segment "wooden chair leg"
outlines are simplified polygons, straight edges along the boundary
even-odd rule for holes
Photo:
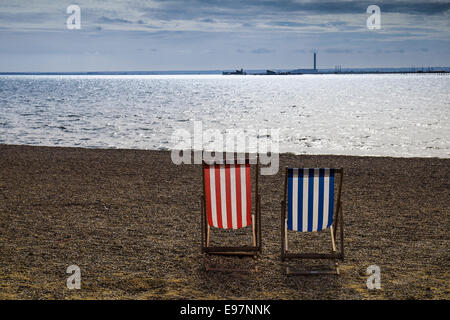
[[[258,195],[258,205],[257,218],[258,222],[257,227],[258,225],[257,232],[257,244],[259,248],[259,252],[262,253],[262,232],[261,209],[261,198],[259,194]]]
[[[336,259],[331,261],[334,263],[334,270],[297,270],[293,269],[288,266],[285,269],[285,274],[289,276],[290,275],[294,276],[297,275],[338,275],[340,274],[339,265]],[[335,242],[333,226],[331,226],[330,230],[332,246],[332,252],[335,253],[336,251],[336,244]],[[286,220],[285,227],[285,249],[287,252],[287,222]]]
[[[210,241],[210,227],[208,224],[207,228],[206,241],[206,247],[209,247]]]
[[[341,211],[340,229],[340,236],[341,254],[341,260],[344,260],[344,225],[344,220],[343,207],[341,203],[340,207]]]
[[[335,238],[334,237],[333,226],[330,227],[331,235],[332,247],[332,251],[333,253],[336,252]]]
[[[253,213],[252,218],[252,240],[253,246],[256,246],[256,240],[255,225],[255,216]]]
[[[285,227],[284,225],[285,230],[284,234],[285,240],[284,238],[285,242],[285,250],[287,253],[288,249],[288,245],[287,230],[287,218],[285,221]]]
[[[332,246],[332,250],[334,254],[336,251],[335,236],[334,238],[335,233],[333,231],[333,227],[332,225],[330,229],[331,234]],[[339,275],[339,265],[337,261],[334,261],[335,268],[336,270],[336,274]]]

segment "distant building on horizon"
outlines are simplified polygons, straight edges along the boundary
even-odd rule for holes
[[[309,74],[316,73],[318,72],[317,65],[317,54],[315,51],[313,54],[313,68],[311,69],[296,69],[291,71],[292,74]]]
[[[318,72],[317,71],[316,62],[316,52],[314,52],[314,71]]]
[[[239,71],[238,69],[236,70],[231,72],[227,71],[222,72],[223,75],[246,75],[247,73],[241,68]]]

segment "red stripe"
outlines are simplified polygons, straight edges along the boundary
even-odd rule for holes
[[[231,198],[231,185],[230,170],[232,169],[230,165],[225,165],[225,174],[226,194],[227,214],[227,226],[228,228],[232,228],[232,217]]]
[[[235,168],[236,186],[236,190],[237,216],[237,220],[238,228],[242,228],[242,207],[241,200],[242,202],[241,195],[241,178],[240,171],[241,165],[236,165]]]
[[[206,206],[206,211],[208,223],[211,226],[213,226],[212,213],[211,205],[210,178],[210,166],[206,166],[204,169],[205,188]]]
[[[246,166],[246,190],[247,196],[246,194],[247,202],[247,225],[251,225],[251,181],[250,170],[250,166],[248,163]]]
[[[216,207],[218,226],[219,228],[223,228],[222,220],[221,203],[221,197],[220,178],[220,167],[219,165],[215,165],[215,184],[216,190],[215,188],[216,194]]]

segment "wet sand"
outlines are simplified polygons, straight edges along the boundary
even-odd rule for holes
[[[276,176],[261,176],[260,183],[262,215],[263,253],[258,259],[225,259],[225,263],[256,264],[260,271],[256,273],[206,273],[200,249],[200,197],[202,193],[201,165],[173,165],[168,151],[108,150],[0,145],[0,299],[220,299],[225,298],[248,299],[450,299],[449,251],[450,203],[450,159],[281,155],[280,166],[317,167],[343,167],[345,171],[342,199],[345,213],[346,256],[338,276],[288,277],[282,273],[283,264],[279,260],[280,212],[283,180],[282,169]],[[329,249],[329,234],[319,234],[316,242],[306,241],[314,235],[303,235],[293,238],[293,244],[306,250],[313,250],[320,243],[325,250]],[[366,286],[366,267],[377,264],[381,269],[381,290],[369,291]],[[73,263],[81,268],[81,290],[68,290],[66,286],[66,268]],[[240,233],[241,240],[249,235]]]

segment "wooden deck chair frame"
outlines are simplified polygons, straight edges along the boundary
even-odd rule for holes
[[[332,225],[330,226],[331,244],[331,253],[292,253],[288,251],[287,219],[286,213],[287,207],[287,195],[288,173],[288,166],[285,170],[284,197],[281,203],[281,259],[283,262],[290,259],[332,259],[335,263],[335,270],[292,270],[288,267],[286,267],[285,271],[287,275],[301,275],[324,274],[339,274],[339,269],[338,260],[344,261],[344,228],[343,230],[344,219],[343,208],[341,200],[341,196],[343,177],[343,168],[334,169],[335,174],[339,175],[336,206],[334,206],[334,219]],[[340,228],[340,252],[337,252],[336,247],[336,240],[337,228]]]
[[[252,244],[245,246],[210,246],[211,229],[207,221],[205,185],[205,167],[218,164],[223,164],[223,161],[210,163],[203,161],[202,168],[203,192],[201,200],[201,251],[207,255],[223,255],[246,256],[251,256],[255,257],[260,253],[262,248],[261,241],[261,222],[260,199],[258,183],[259,181],[259,158],[256,153],[255,175],[255,190],[254,199],[256,199],[255,206],[255,213],[253,210],[251,215],[252,219]],[[244,164],[244,159],[246,164],[252,165],[248,153],[244,156],[239,157],[239,154],[235,153],[233,155],[234,163]],[[226,164],[230,164],[227,161]]]

